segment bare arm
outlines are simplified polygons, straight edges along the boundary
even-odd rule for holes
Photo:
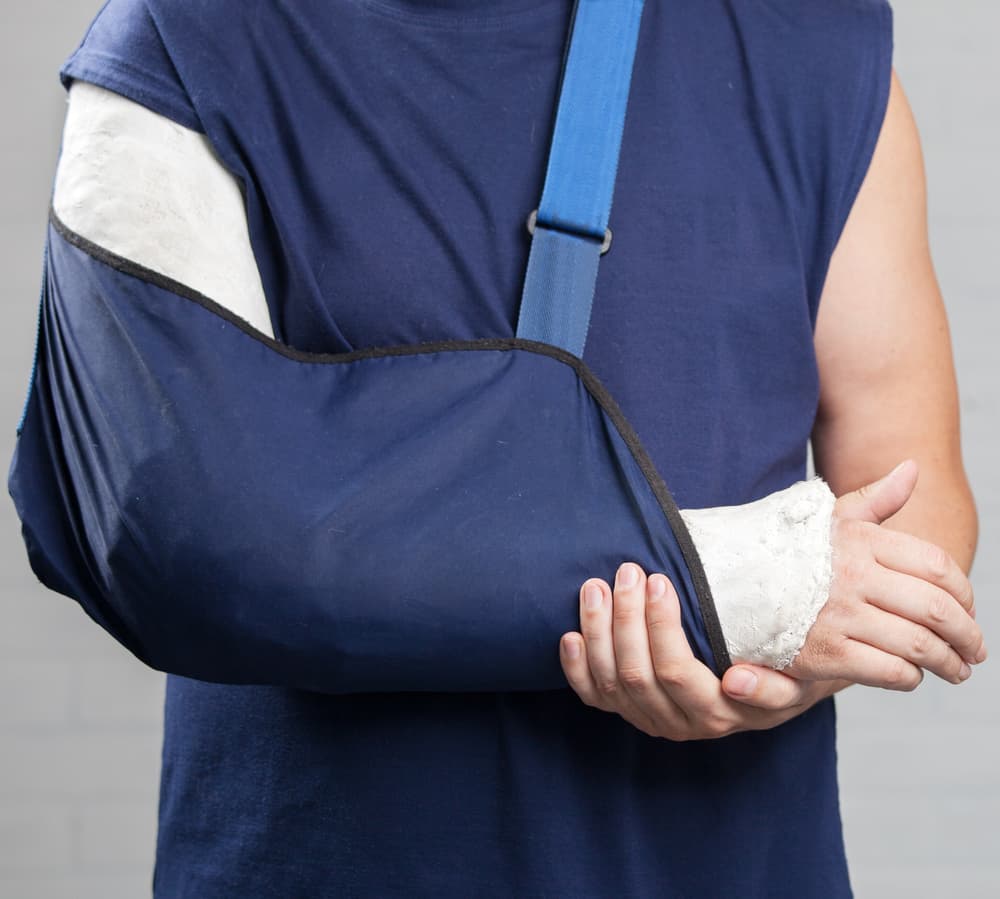
[[[921,474],[913,497],[885,526],[921,537],[946,550],[966,572],[971,566],[977,540],[977,516],[961,458],[957,392],[947,319],[928,244],[925,176],[918,132],[901,84],[894,72],[885,122],[867,175],[832,259],[822,298],[815,338],[821,386],[819,411],[813,437],[816,467],[838,495],[875,480],[906,457],[918,461]]]

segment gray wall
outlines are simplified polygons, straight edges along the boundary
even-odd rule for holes
[[[163,677],[134,661],[67,600],[40,588],[27,566],[12,505],[5,500],[0,507],[0,896],[22,899],[113,899],[148,895],[154,840]],[[950,312],[960,380],[966,458],[981,510],[982,534],[974,578],[984,626],[1000,654],[1000,617],[993,604],[1000,585],[1000,482],[995,445],[1000,436],[1000,383],[997,346],[1000,230],[1000,185],[994,173],[1000,154],[1000,70],[994,48],[1000,9],[992,0],[896,0],[896,63],[922,129],[930,188],[932,246]],[[839,701],[841,774],[846,837],[858,897],[1000,896],[1000,758],[1000,663],[993,659],[959,689],[928,679],[916,694],[904,696],[852,687]],[[6,330],[0,361],[0,457],[6,468],[29,372],[45,215],[64,111],[64,94],[54,75],[100,4],[95,0],[36,0],[29,4],[4,0],[0,15],[0,76],[6,120],[0,151],[4,175],[0,227]]]

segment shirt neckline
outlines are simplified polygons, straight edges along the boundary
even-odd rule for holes
[[[497,29],[531,20],[550,16],[555,12],[568,13],[573,0],[353,0],[356,4],[368,11],[411,25],[462,30]]]

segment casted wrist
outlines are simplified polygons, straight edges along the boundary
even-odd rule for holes
[[[821,478],[813,478],[745,505],[680,511],[698,551],[714,598],[721,627],[732,659],[782,670],[792,663],[828,597],[832,575],[831,527],[835,496]]]

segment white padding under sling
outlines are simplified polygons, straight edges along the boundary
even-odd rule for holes
[[[219,303],[268,336],[274,337],[269,312],[250,240],[245,205],[238,180],[221,164],[206,137],[115,93],[81,80],[72,82],[53,197],[55,213],[72,230],[100,246],[197,291]]]

